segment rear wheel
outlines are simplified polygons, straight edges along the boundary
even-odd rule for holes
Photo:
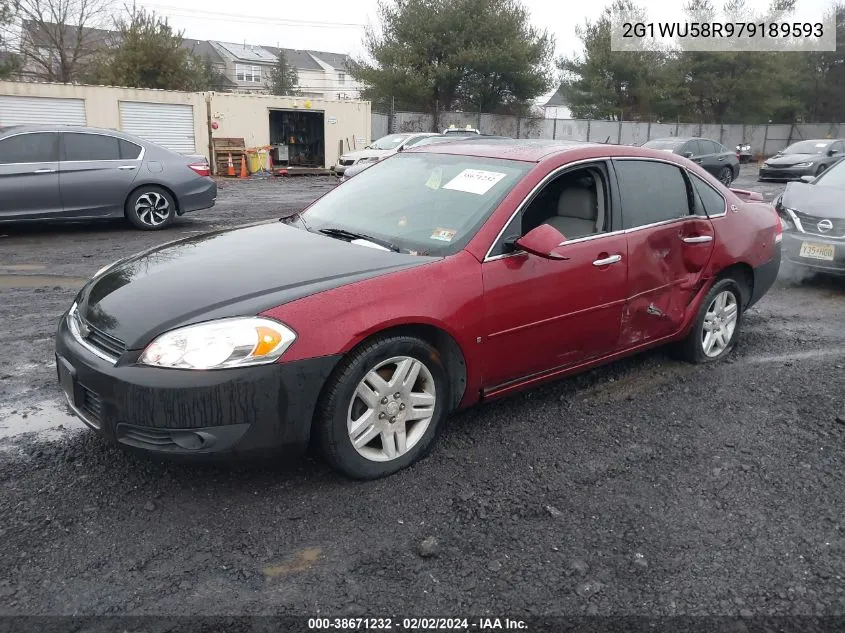
[[[723,185],[728,186],[733,182],[733,172],[732,168],[728,167],[723,167],[720,171],[718,175],[718,179]]]
[[[323,455],[334,468],[355,479],[374,479],[391,474],[408,466],[423,457],[429,451],[448,412],[449,383],[438,352],[424,341],[408,336],[396,336],[375,340],[352,354],[333,375],[320,404],[316,419],[318,438]]]
[[[688,336],[679,347],[680,356],[689,362],[702,363],[717,361],[728,355],[734,349],[739,332],[742,313],[742,295],[738,283],[734,280],[729,278],[718,281],[710,290],[703,301],[695,322]]]
[[[125,205],[125,215],[134,226],[143,230],[161,230],[173,222],[176,212],[176,205],[172,195],[162,188],[150,185],[139,188],[130,195]]]

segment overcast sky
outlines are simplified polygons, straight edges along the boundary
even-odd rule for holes
[[[167,16],[173,26],[184,30],[185,37],[277,46],[285,48],[320,50],[358,55],[363,53],[361,42],[366,24],[376,22],[377,0],[290,0],[247,3],[242,5],[225,0],[207,0],[199,4],[194,0],[149,0],[138,4]],[[609,1],[577,2],[573,0],[523,0],[535,24],[548,28],[556,37],[558,54],[580,53],[580,44],[575,32],[575,26],[583,23],[585,19],[595,20]],[[675,21],[682,19],[682,0],[641,0],[638,4],[647,8],[651,20]],[[831,0],[797,0],[802,11],[816,12],[829,5]],[[749,7],[762,9],[768,4],[767,0],[746,0]]]

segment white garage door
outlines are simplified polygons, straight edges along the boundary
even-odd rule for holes
[[[119,106],[120,112],[121,129],[125,132],[160,145],[177,152],[185,154],[194,154],[196,150],[195,144],[193,107],[189,105],[121,101]]]
[[[83,99],[75,99],[11,96],[0,96],[0,126],[17,125],[36,125],[47,124],[78,125],[82,126],[86,125],[85,103]]]

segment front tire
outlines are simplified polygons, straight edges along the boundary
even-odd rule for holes
[[[322,454],[332,467],[352,478],[366,480],[379,478],[395,473],[424,457],[430,450],[449,409],[450,395],[449,382],[438,351],[422,340],[408,336],[392,336],[371,341],[346,359],[330,379],[317,410],[316,430]]]
[[[160,187],[150,185],[140,187],[129,196],[125,206],[125,214],[129,221],[137,228],[144,230],[160,230],[165,228],[173,222],[176,214],[176,204],[172,195]]]
[[[729,187],[733,180],[733,169],[730,167],[724,167],[719,171],[718,179],[724,186]]]
[[[689,335],[679,346],[680,356],[686,361],[699,364],[718,361],[727,356],[734,348],[739,334],[742,311],[742,295],[738,283],[732,279],[728,278],[719,281],[712,287],[705,297]]]
[[[816,171],[815,173],[815,177],[817,177],[821,175],[826,169],[826,165],[820,165]]]

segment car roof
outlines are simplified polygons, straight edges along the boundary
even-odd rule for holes
[[[406,151],[412,153],[428,153],[460,155],[484,158],[503,159],[537,163],[556,155],[571,154],[571,160],[607,157],[638,157],[674,161],[671,155],[659,150],[631,146],[575,141],[535,139],[513,139],[509,138],[491,139],[482,137],[471,139],[457,139],[453,142],[426,145],[418,148],[414,147]],[[682,164],[678,158],[678,164]]]
[[[71,125],[45,125],[16,125],[0,128],[4,134],[8,132],[13,132],[17,134],[29,132],[50,131],[73,132],[87,132],[108,134],[137,141],[143,140],[121,131],[113,129]]]

